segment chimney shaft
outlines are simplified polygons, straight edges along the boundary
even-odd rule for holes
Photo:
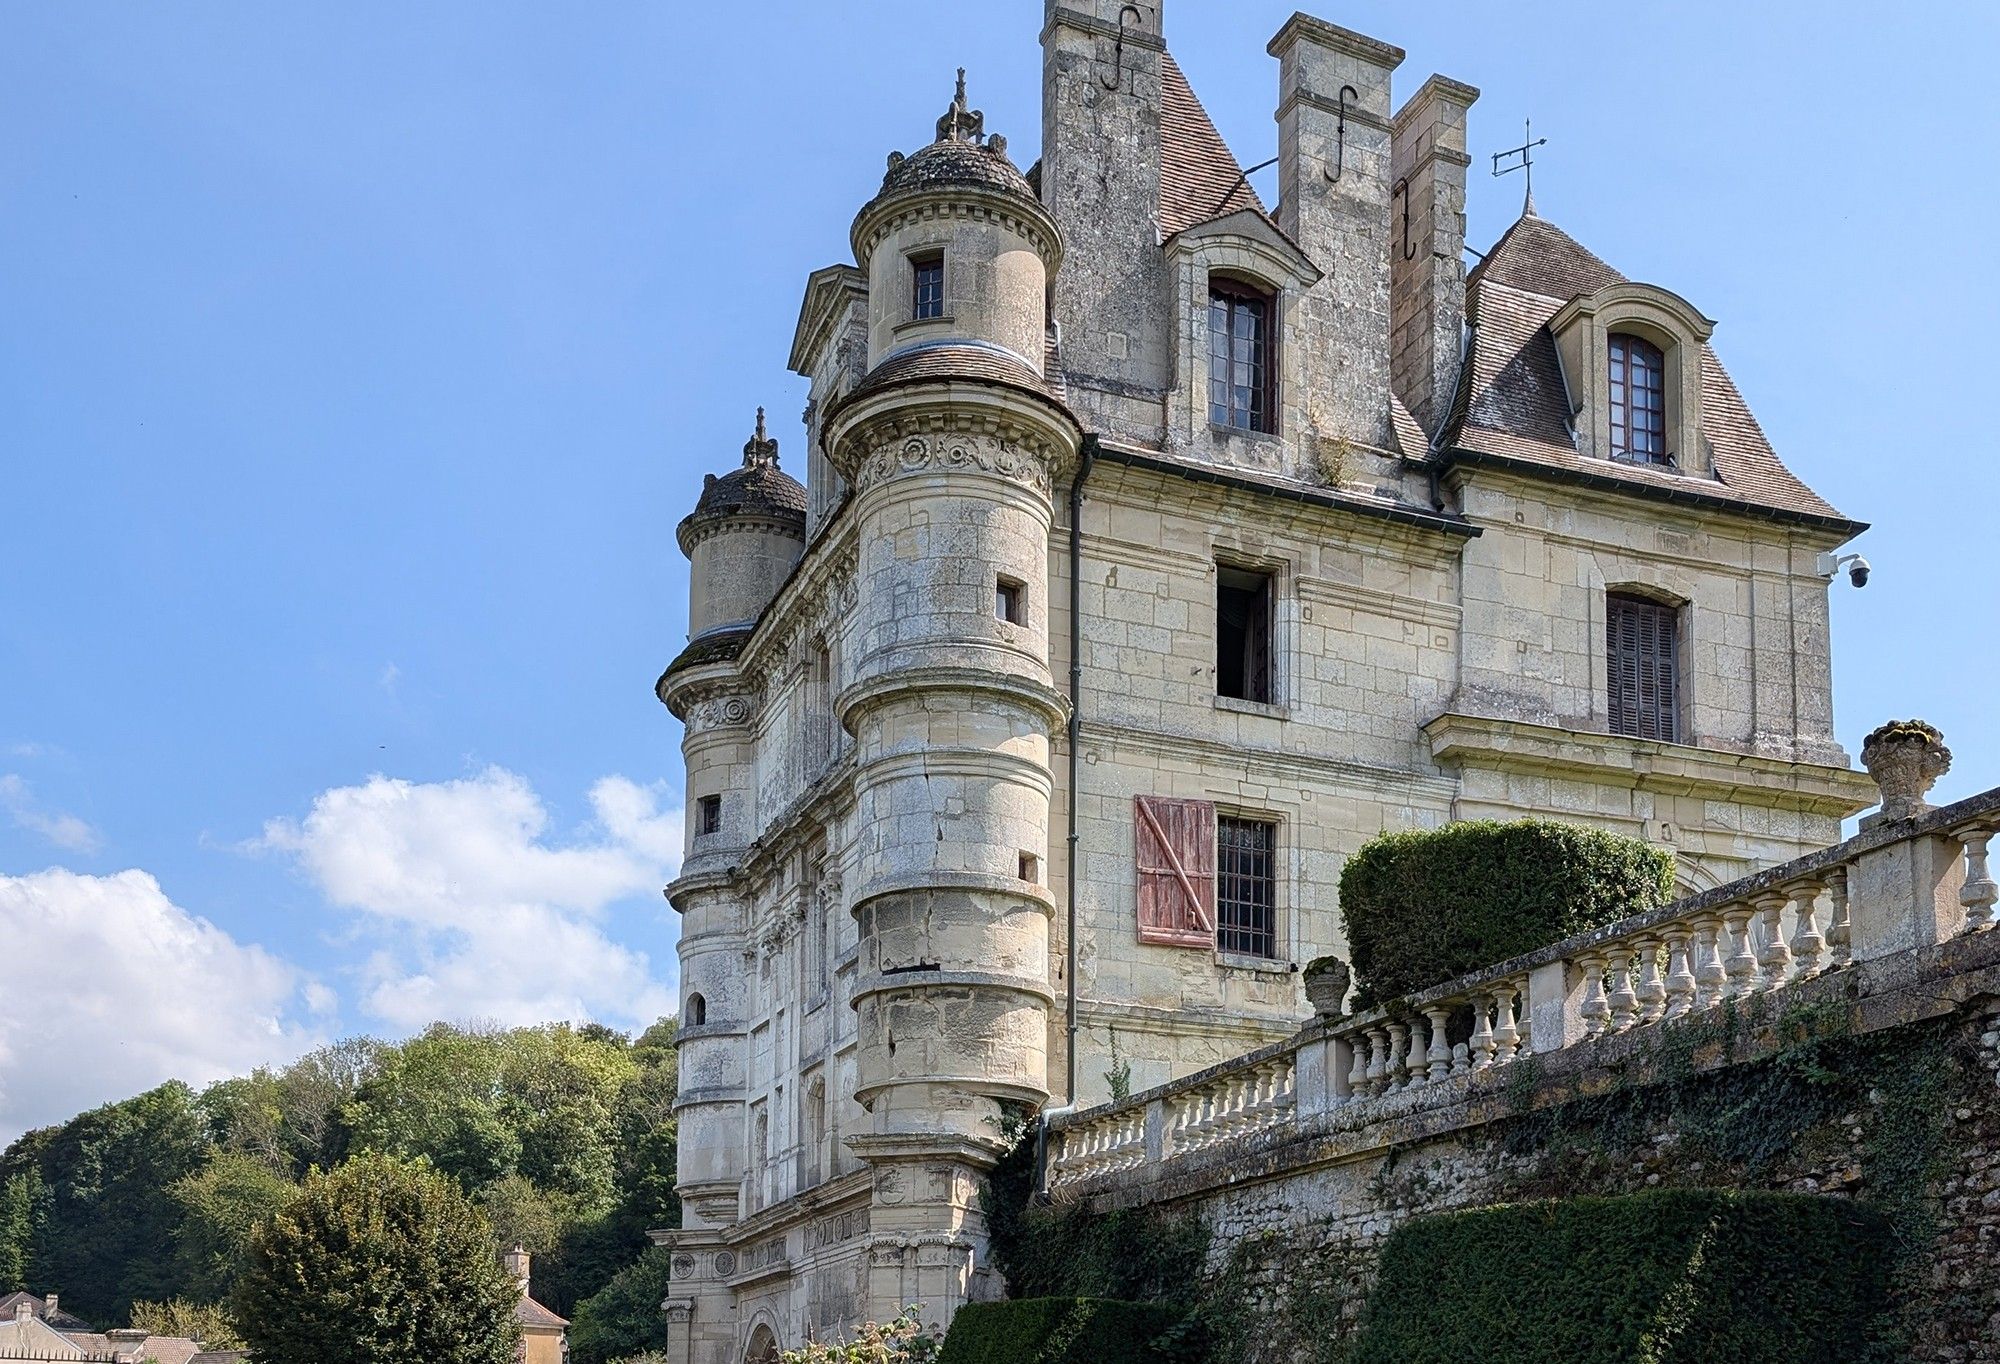
[[[531,1277],[531,1255],[518,1243],[503,1255],[503,1263],[518,1284],[521,1295],[524,1299],[529,1296]]]
[[[1325,276],[1300,302],[1301,324],[1293,333],[1313,338],[1306,398],[1308,419],[1319,433],[1381,448],[1391,447],[1389,342],[1390,336],[1389,226],[1391,74],[1404,56],[1403,50],[1297,12],[1269,43],[1268,52],[1280,62],[1278,222]]]
[[[57,1294],[52,1292],[45,1295],[45,1315],[52,1318],[58,1310],[59,1299]]]
[[[1391,302],[1392,330],[1392,373],[1396,391],[1427,434],[1435,440],[1447,415],[1458,379],[1465,312],[1464,246],[1468,156],[1467,151],[1467,112],[1479,93],[1474,87],[1434,74],[1395,116],[1391,173],[1405,190],[1392,201]]]
[[[32,1304],[26,1300],[16,1303],[15,1314],[16,1323],[24,1322],[32,1319],[34,1315]]]

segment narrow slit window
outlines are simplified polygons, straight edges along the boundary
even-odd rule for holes
[[[1607,599],[1608,665],[1610,728],[1615,734],[1679,743],[1678,646],[1679,611],[1672,606],[1638,597],[1614,594]]]
[[[1272,581],[1269,575],[1220,566],[1217,575],[1217,694],[1223,697],[1263,703],[1272,702]]]
[[[1018,581],[1002,578],[996,582],[995,613],[997,619],[1018,625],[1025,623],[1023,600],[1023,585]]]
[[[912,257],[913,281],[912,317],[919,320],[937,318],[944,316],[944,259],[941,251]]]
[[[1038,883],[1040,879],[1039,859],[1034,853],[1022,852],[1017,855],[1017,879],[1032,883]]]
[[[1276,956],[1277,942],[1276,924],[1275,825],[1269,821],[1222,816],[1217,819],[1217,948],[1222,951],[1269,958]]]
[[[696,836],[706,836],[720,831],[721,799],[720,795],[710,795],[699,798],[697,809]]]
[[[1610,335],[1609,389],[1612,454],[1615,459],[1638,463],[1671,465],[1665,438],[1665,362],[1662,350],[1637,336],[1619,333]]]

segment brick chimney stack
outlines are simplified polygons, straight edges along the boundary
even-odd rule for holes
[[[1394,179],[1391,208],[1391,368],[1395,390],[1427,434],[1436,439],[1453,399],[1461,361],[1466,292],[1464,258],[1468,110],[1480,93],[1472,86],[1433,74],[1395,116],[1391,171]]]

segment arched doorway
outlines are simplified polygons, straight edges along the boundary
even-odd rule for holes
[[[752,1333],[745,1357],[745,1364],[779,1364],[780,1357],[778,1343],[774,1333],[768,1325],[759,1324]]]

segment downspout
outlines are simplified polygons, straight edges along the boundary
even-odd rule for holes
[[[1046,1190],[1047,1127],[1051,1118],[1076,1110],[1078,1009],[1077,996],[1077,915],[1080,845],[1078,785],[1079,781],[1082,671],[1081,656],[1081,518],[1083,486],[1094,465],[1099,447],[1097,435],[1085,435],[1068,495],[1069,655],[1069,713],[1066,725],[1068,801],[1066,820],[1065,931],[1065,1104],[1042,1109],[1037,1122],[1035,1167],[1038,1190]]]

